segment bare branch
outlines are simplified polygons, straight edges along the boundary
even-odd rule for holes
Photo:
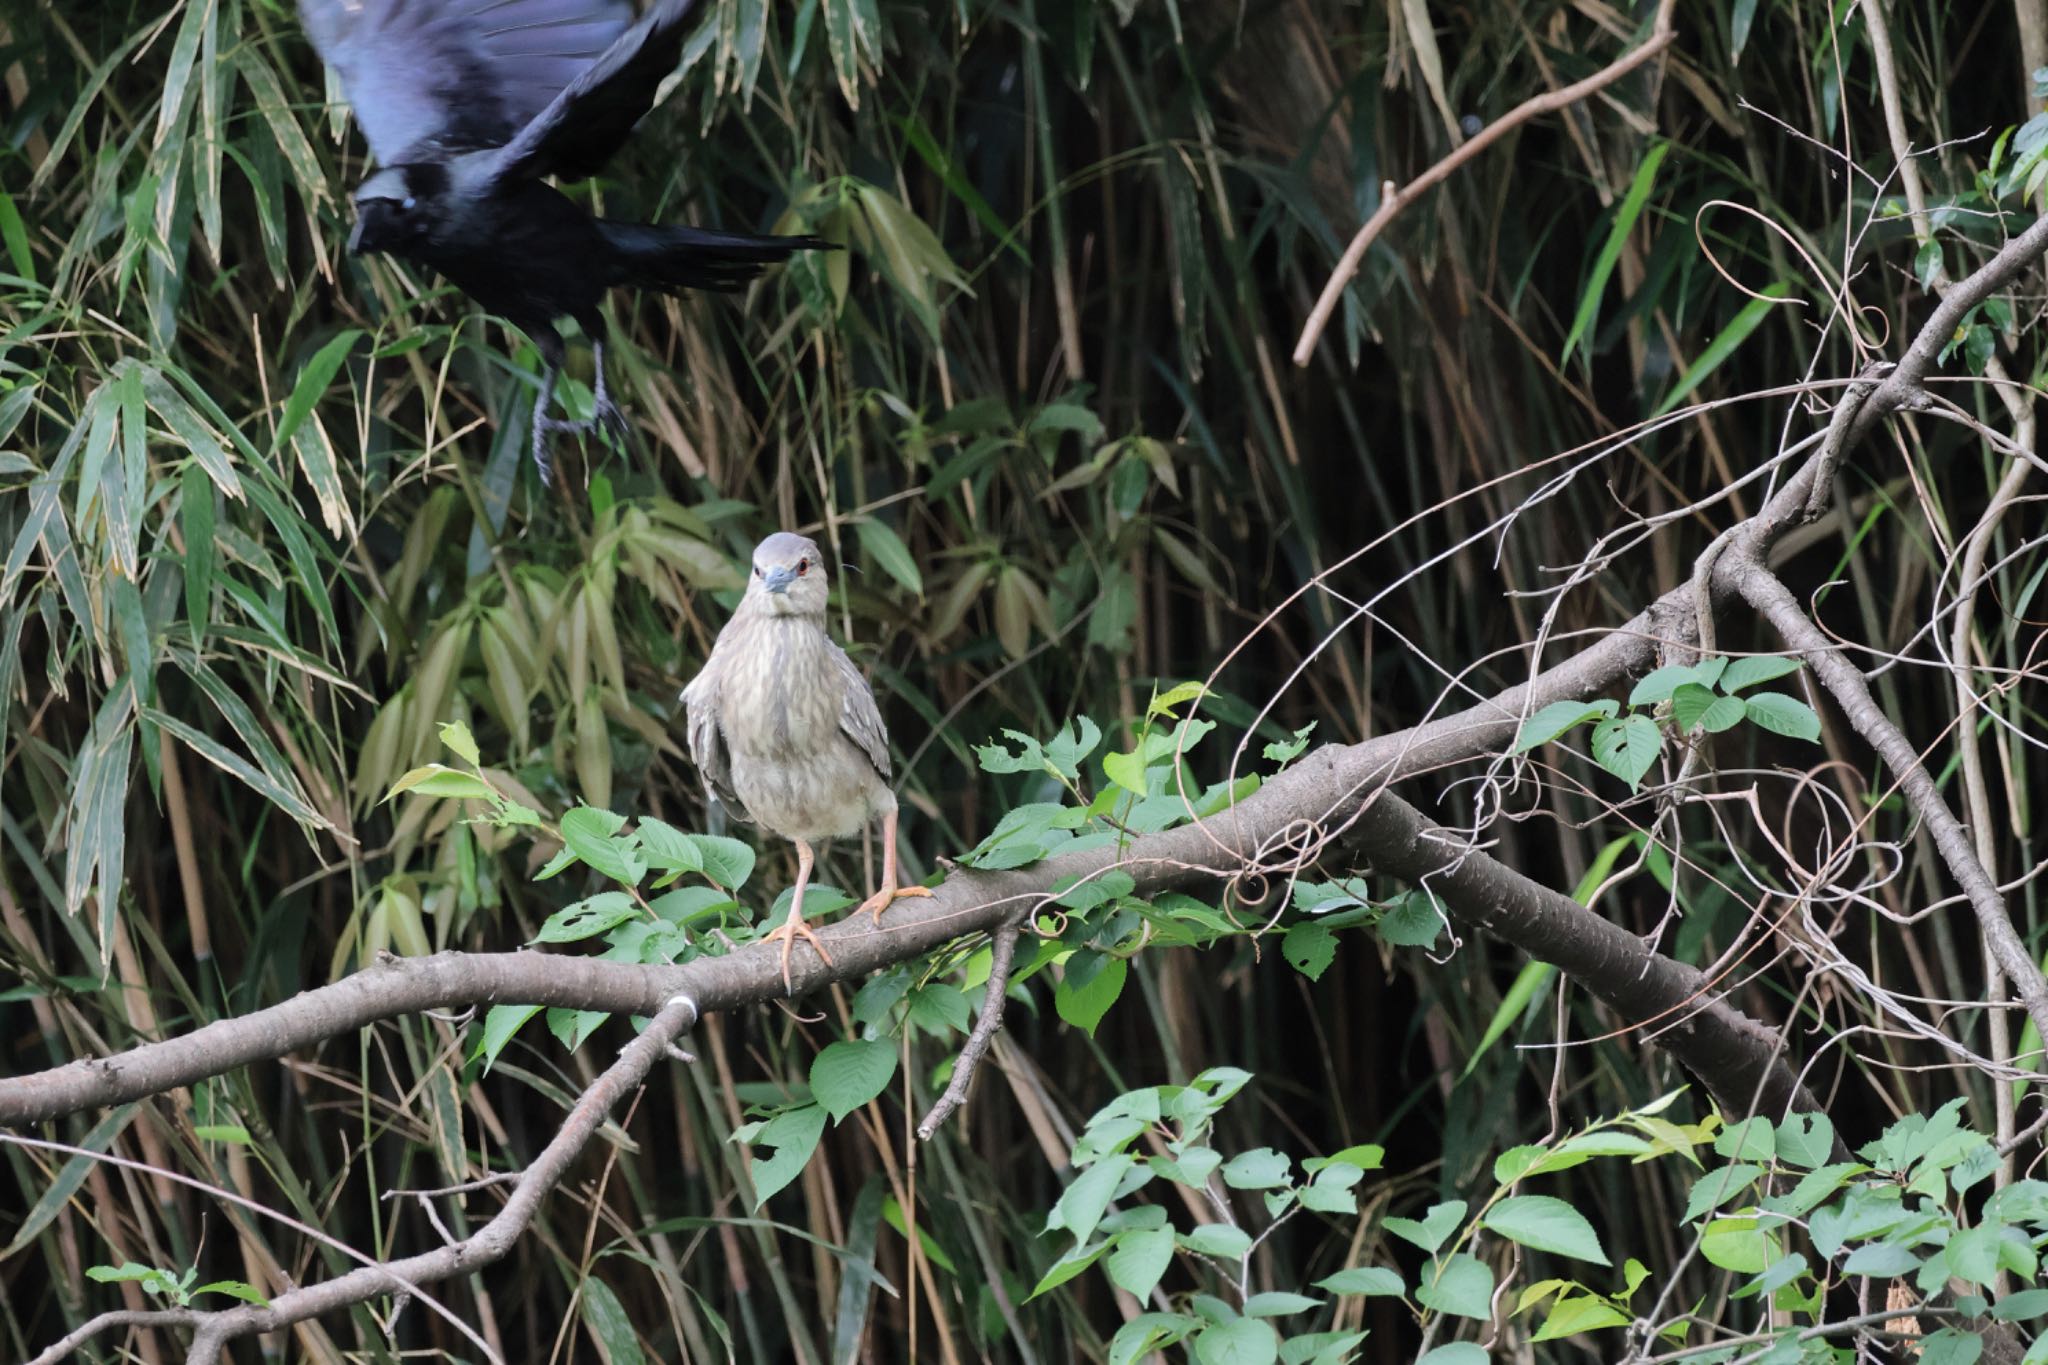
[[[213,1365],[227,1342],[255,1333],[269,1332],[385,1294],[399,1293],[475,1270],[504,1256],[522,1235],[546,1193],[557,1183],[614,1106],[643,1081],[674,1041],[693,1026],[700,1014],[689,998],[678,998],[659,1009],[643,1032],[621,1049],[618,1059],[586,1089],[569,1112],[557,1134],[514,1185],[503,1207],[470,1237],[415,1256],[359,1268],[330,1280],[279,1294],[267,1304],[195,1315],[198,1327],[188,1357],[188,1365]]]
[[[1306,366],[1342,295],[1371,244],[1398,215],[1484,149],[1516,127],[1538,115],[1562,109],[1609,86],[1665,49],[1677,37],[1671,21],[1676,0],[1662,0],[1649,36],[1644,43],[1601,70],[1568,86],[1547,92],[1523,102],[1395,192],[1387,193],[1376,211],[1358,231],[1342,255],[1311,312],[1292,356],[1297,366]]]
[[[920,1140],[929,1141],[942,1123],[964,1103],[975,1070],[1002,1025],[1015,949],[1020,931],[1014,924],[998,930],[993,938],[990,968],[981,1012],[957,1060],[946,1090],[918,1126],[916,1132]]]

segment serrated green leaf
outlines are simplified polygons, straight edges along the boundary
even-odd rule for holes
[[[897,1046],[886,1040],[842,1040],[826,1046],[813,1061],[810,1072],[810,1086],[814,1099],[830,1113],[835,1123],[883,1093],[895,1074],[898,1062]]]
[[[1485,1216],[1485,1226],[1509,1240],[1528,1247],[1605,1266],[1611,1265],[1590,1222],[1581,1213],[1563,1200],[1549,1195],[1512,1196],[1498,1202]]]
[[[1104,1268],[1110,1279],[1142,1303],[1148,1300],[1171,1262],[1176,1242],[1175,1234],[1171,1226],[1123,1232],[1117,1236]]]
[[[1398,1296],[1405,1292],[1405,1284],[1398,1270],[1380,1267],[1352,1267],[1315,1282],[1316,1286],[1337,1295]]]
[[[1761,728],[1776,734],[1817,743],[1822,733],[1818,716],[1807,704],[1787,694],[1765,691],[1746,698],[1746,717]]]

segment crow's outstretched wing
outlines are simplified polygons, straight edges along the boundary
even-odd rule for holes
[[[497,181],[555,176],[574,181],[594,175],[652,106],[659,84],[679,63],[684,38],[683,23],[694,0],[655,0],[645,15],[594,63],[585,69],[503,147],[490,174]]]
[[[456,153],[503,146],[609,52],[634,21],[632,0],[298,0],[303,23],[316,49],[338,74],[376,160],[383,165],[443,159]]]

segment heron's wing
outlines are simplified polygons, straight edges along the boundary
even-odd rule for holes
[[[443,159],[455,153],[504,145],[612,48],[633,22],[632,0],[298,0],[304,28],[320,55],[336,71],[376,160],[383,165]]]
[[[887,733],[869,685],[844,651],[834,647],[835,667],[842,685],[841,731],[864,753],[885,783],[891,780],[892,770]]]
[[[708,790],[739,819],[751,822],[751,818],[734,789],[729,756],[720,725],[718,660],[715,653],[681,695],[687,711],[686,741],[691,757],[698,768]]]
[[[694,0],[656,0],[645,15],[536,113],[498,153],[491,175],[498,180],[557,176],[575,181],[595,174],[652,106],[658,87],[679,63],[683,42],[683,22]]]

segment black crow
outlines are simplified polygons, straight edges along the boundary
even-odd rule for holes
[[[358,187],[350,252],[386,252],[428,266],[533,339],[546,367],[533,415],[532,451],[544,483],[550,477],[545,435],[558,430],[586,433],[600,423],[622,435],[625,423],[605,390],[602,298],[609,287],[732,290],[797,250],[828,246],[817,238],[748,235],[597,219],[543,180],[593,176],[652,105],[657,86],[679,63],[685,17],[694,0],[656,0],[636,23],[631,0],[298,0],[304,26],[321,56],[338,74],[379,168]],[[572,317],[594,344],[597,421],[579,424],[546,416],[567,350],[553,322]]]

